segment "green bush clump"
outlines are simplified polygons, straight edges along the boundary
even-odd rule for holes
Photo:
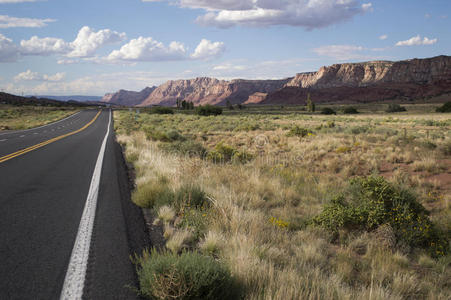
[[[391,103],[393,104],[389,104],[387,109],[386,112],[388,113],[401,112],[405,112],[406,110],[406,108],[395,103]]]
[[[401,244],[413,247],[426,249],[431,255],[436,257],[446,255],[449,251],[449,243],[442,232],[429,220],[427,210],[417,201],[415,196],[409,191],[393,185],[388,182],[382,177],[371,176],[364,178],[351,179],[349,192],[345,195],[340,195],[334,198],[330,204],[325,206],[323,212],[312,220],[314,224],[319,225],[336,232],[340,229],[373,231],[382,225],[388,224],[393,228],[397,241]]]
[[[250,161],[254,158],[253,155],[244,151],[240,151],[230,146],[221,142],[216,145],[214,150],[208,153],[207,159],[215,163],[219,163],[236,162],[245,163]]]
[[[206,194],[200,186],[195,184],[184,184],[176,191],[175,196],[175,204],[179,211],[184,207],[191,207],[197,209],[205,208],[209,206],[209,203]]]
[[[220,262],[208,256],[205,256],[197,252],[185,252],[180,255],[174,254],[170,252],[164,252],[160,253],[153,249],[150,254],[148,251],[144,252],[142,257],[137,257],[133,260],[137,267],[140,289],[140,293],[144,296],[151,299],[239,299],[241,294],[240,289],[236,283],[227,267]]]
[[[151,114],[174,114],[174,110],[172,108],[168,107],[153,107],[150,111]]]
[[[215,116],[220,115],[223,113],[223,109],[222,108],[210,105],[203,105],[205,106],[200,106],[196,108],[196,113],[201,116]]]
[[[443,113],[447,113],[451,112],[451,101],[447,102],[440,107],[439,106],[436,110],[436,112]]]
[[[329,107],[326,107],[321,110],[321,114],[326,115],[336,115],[336,111]]]
[[[175,195],[173,190],[169,186],[168,181],[164,178],[160,178],[160,179],[143,184],[139,185],[132,194],[132,201],[137,205],[141,207],[148,208],[158,208],[164,205],[171,204],[174,200]]]
[[[203,145],[197,142],[192,140],[182,141],[179,141],[181,140],[170,143],[159,144],[160,149],[170,153],[175,153],[181,155],[187,155],[190,157],[199,157],[203,158],[207,155],[207,151],[203,146]]]
[[[156,141],[169,142],[180,141],[184,141],[187,139],[177,131],[176,130],[172,130],[165,132],[157,129],[151,126],[145,126],[143,129],[147,139]]]
[[[311,130],[301,127],[297,126],[292,127],[288,133],[287,132],[287,136],[293,136],[304,137],[310,134],[314,134],[313,133]]]
[[[345,109],[344,107],[343,113],[346,114],[357,114],[359,113],[357,109],[354,107],[346,107]]]

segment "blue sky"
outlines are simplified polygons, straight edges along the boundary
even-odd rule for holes
[[[158,85],[169,79],[180,79],[209,76],[225,79],[237,78],[262,79],[291,77],[300,72],[314,71],[322,66],[337,63],[373,60],[396,60],[431,57],[438,55],[450,55],[451,43],[451,1],[447,0],[242,0],[120,0],[0,0],[0,89],[14,94],[59,95],[101,95],[121,89],[140,90],[147,86]]]

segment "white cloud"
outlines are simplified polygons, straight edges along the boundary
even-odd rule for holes
[[[76,38],[73,42],[67,42],[62,39],[50,37],[41,38],[34,36],[28,40],[22,40],[20,44],[20,52],[24,55],[36,55],[43,56],[57,54],[61,54],[71,58],[80,58],[93,56],[98,49],[106,45],[123,41],[126,37],[125,33],[121,33],[108,29],[104,29],[96,32],[87,26],[80,29]]]
[[[76,39],[70,44],[73,50],[66,55],[69,57],[88,57],[94,55],[97,49],[105,45],[120,42],[126,40],[126,34],[106,29],[96,32],[87,26],[84,26],[79,32]]]
[[[55,75],[40,74],[37,72],[33,72],[30,70],[26,70],[28,71],[20,73],[14,77],[15,82],[16,81],[42,81],[59,82],[65,79],[66,73],[63,72],[54,74]]]
[[[386,40],[388,37],[389,36],[385,34],[383,35],[382,35],[378,38],[381,40]]]
[[[146,38],[140,36],[139,38],[130,40],[130,42],[121,47],[119,50],[112,51],[106,60],[110,62],[131,61],[131,62],[142,61],[164,61],[181,60],[185,58],[186,54],[185,46],[181,43],[173,41],[167,47],[162,43],[157,41],[150,37]]]
[[[46,23],[54,22],[57,20],[51,19],[43,19],[21,18],[13,17],[6,15],[0,15],[0,28],[8,28],[21,27],[36,28],[43,27],[49,25]]]
[[[21,53],[24,55],[37,55],[44,56],[54,54],[61,54],[68,53],[71,49],[70,44],[61,39],[48,37],[46,38],[41,38],[34,36],[28,40],[22,40],[20,44],[21,46]]]
[[[204,39],[202,39],[202,40],[197,47],[194,52],[191,56],[194,59],[207,60],[213,58],[218,57],[223,54],[225,50],[225,46],[223,42],[212,42],[208,40]]]
[[[425,37],[422,39],[420,35],[418,35],[416,36],[404,41],[400,41],[396,43],[396,46],[405,46],[424,45],[432,45],[437,43],[438,39],[430,39],[426,37]]]
[[[373,10],[372,3],[363,3],[359,0],[282,0],[280,1],[268,0],[182,0],[178,1],[174,0],[165,0],[171,3],[176,3],[182,7],[205,9],[206,14],[197,18],[197,22],[203,25],[220,27],[225,28],[238,25],[245,26],[262,26],[283,25],[298,26],[310,29],[325,27],[350,19],[358,14],[368,12]],[[144,0],[144,2],[156,2],[154,1]]]
[[[19,53],[17,47],[13,42],[12,40],[8,38],[1,34],[0,35],[0,62],[14,62],[18,59],[19,55]]]

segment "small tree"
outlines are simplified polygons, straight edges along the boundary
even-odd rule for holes
[[[230,101],[228,100],[227,99],[226,104],[227,108],[230,110],[234,110],[234,108]]]
[[[189,110],[193,110],[194,108],[194,103],[193,102],[189,102],[188,108]]]
[[[307,110],[310,112],[315,112],[315,102],[314,104],[310,97],[310,92],[307,97]]]
[[[187,101],[183,100],[181,103],[182,109],[185,110],[188,108],[188,104]]]

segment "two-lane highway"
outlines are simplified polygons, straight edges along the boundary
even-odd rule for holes
[[[52,124],[31,130],[0,134],[0,257],[2,264],[0,275],[0,299],[75,299],[81,297],[91,299],[132,299],[137,296],[127,286],[136,286],[135,273],[128,256],[147,245],[144,223],[139,210],[130,203],[127,180],[119,147],[115,142],[110,110],[87,110]]]

